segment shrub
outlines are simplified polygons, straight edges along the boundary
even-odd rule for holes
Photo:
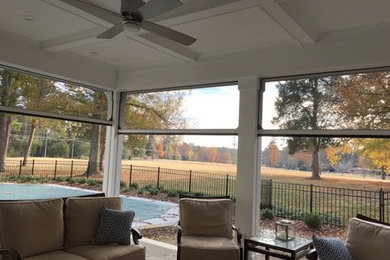
[[[150,191],[150,190],[155,188],[155,186],[151,184],[149,184],[145,186],[144,189],[144,190],[149,191]]]
[[[84,184],[88,181],[84,178],[78,178],[74,180],[76,181],[75,182],[80,184]]]
[[[139,187],[138,183],[132,183],[128,186],[134,189],[138,189]]]
[[[72,178],[70,178],[66,181],[68,181],[68,183],[72,184],[76,183],[76,180]]]
[[[153,195],[158,195],[159,190],[156,188],[150,188],[149,191],[150,194]]]
[[[130,186],[128,187],[123,191],[126,192],[130,192],[134,190],[135,190],[135,188]]]
[[[322,220],[320,215],[316,213],[310,213],[306,215],[303,220],[306,225],[311,228],[317,229],[321,227],[322,223]]]
[[[100,185],[97,181],[92,179],[88,179],[86,182],[88,185],[93,186],[100,186]]]
[[[66,181],[66,177],[62,176],[60,176],[53,178],[53,181],[59,182],[63,182]]]
[[[272,219],[274,218],[274,214],[272,210],[268,208],[261,210],[261,219]]]
[[[205,195],[201,192],[196,192],[195,191],[194,196],[199,197],[201,197]]]
[[[188,192],[183,190],[177,190],[177,192],[179,195],[188,194]]]
[[[120,187],[126,187],[127,186],[125,182],[124,181],[120,181]]]
[[[167,193],[167,197],[177,197],[179,194],[177,190],[168,190]]]
[[[141,195],[144,193],[144,189],[139,189],[137,193]]]

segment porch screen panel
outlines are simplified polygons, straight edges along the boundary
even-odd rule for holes
[[[36,116],[52,117],[62,119],[74,119],[78,121],[94,122],[100,124],[110,124],[111,118],[112,92],[83,85],[59,80],[16,70],[5,67],[0,67],[0,78],[1,94],[0,111],[14,113],[23,113]]]

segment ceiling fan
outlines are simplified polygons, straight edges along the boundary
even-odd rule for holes
[[[161,25],[148,21],[148,19],[151,19],[176,8],[184,4],[179,0],[151,0],[146,3],[142,0],[121,0],[121,9],[120,14],[79,0],[61,0],[61,1],[95,16],[114,24],[115,25],[97,36],[100,39],[110,39],[123,32],[123,31],[138,32],[141,28],[145,30],[183,45],[188,46],[195,42],[195,38]]]

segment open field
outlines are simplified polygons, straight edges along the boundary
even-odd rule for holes
[[[345,188],[361,189],[373,191],[376,191],[382,188],[387,191],[390,191],[390,176],[385,180],[380,180],[378,176],[367,176],[364,180],[363,175],[334,173],[322,173],[322,179],[318,180],[310,180],[311,172],[305,171],[290,170],[275,168],[262,167],[261,175],[263,179],[271,179],[276,182],[300,184],[311,184],[319,186]],[[139,167],[152,167],[156,169],[150,168],[151,177],[144,174],[137,176],[137,180],[152,181],[157,177],[153,172],[159,167],[169,170],[171,176],[176,179],[186,179],[190,171],[206,173],[236,176],[236,165],[215,163],[185,161],[163,160],[122,160],[122,171],[123,178],[128,180],[128,169],[131,165]],[[75,160],[60,158],[38,158],[30,158],[28,166],[23,167],[23,172],[29,173],[31,169],[31,162],[36,159],[35,171],[54,170],[54,164],[56,159],[60,162],[56,168],[60,173],[69,174],[71,161],[74,161],[74,170],[78,175],[86,169],[87,160],[75,159]],[[15,163],[14,170],[17,171],[19,161],[23,158],[7,158],[7,162],[11,162]],[[168,175],[162,178],[170,179]],[[185,176],[180,176],[181,173]]]

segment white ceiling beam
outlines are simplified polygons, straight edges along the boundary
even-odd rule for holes
[[[156,50],[166,54],[170,56],[186,62],[193,62],[197,60],[198,54],[190,49],[159,36],[151,33],[142,34],[127,36],[128,38]]]
[[[259,0],[260,6],[267,15],[268,15],[277,23],[293,38],[300,44],[311,44],[316,42],[317,34],[313,28],[299,15],[293,7],[292,3],[288,3],[284,1],[266,0]]]

